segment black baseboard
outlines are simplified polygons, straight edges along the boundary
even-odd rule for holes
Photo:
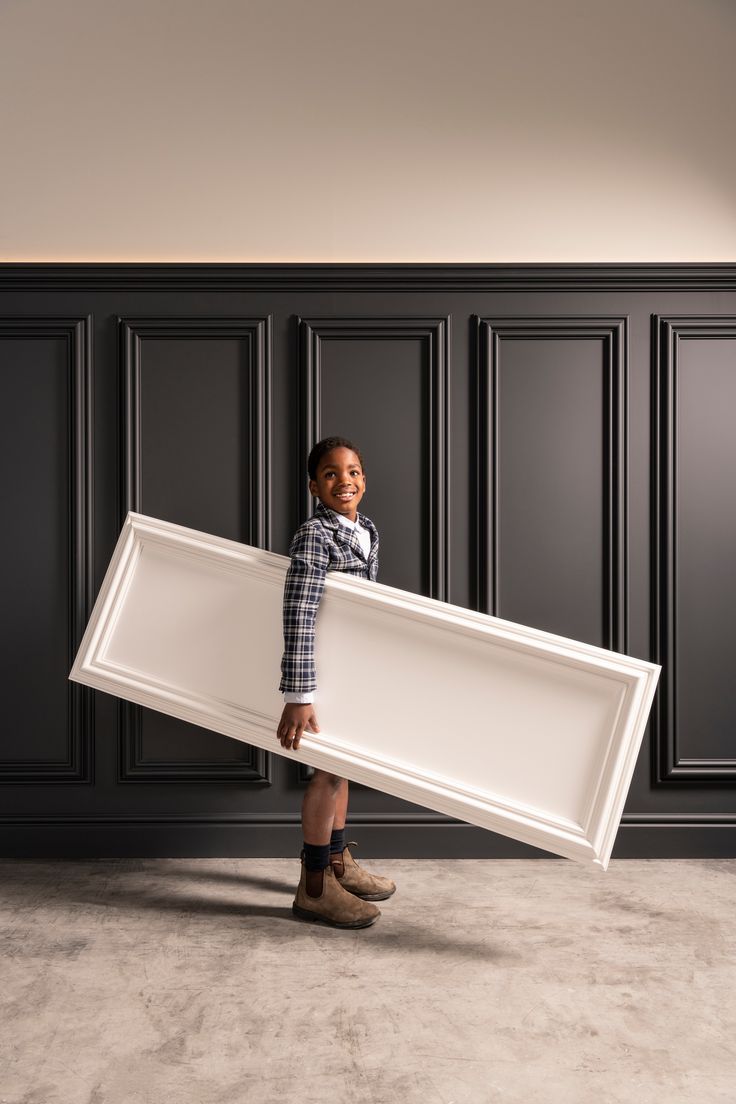
[[[0,856],[4,858],[85,859],[177,857],[281,857],[298,858],[302,843],[300,823],[167,822],[156,821],[75,823],[60,819],[54,822],[0,825]],[[479,858],[488,859],[559,858],[543,851],[470,825],[419,823],[396,825],[356,821],[348,821],[347,838],[359,842],[359,856],[391,858]],[[736,858],[736,823],[668,823],[621,823],[611,859]]]

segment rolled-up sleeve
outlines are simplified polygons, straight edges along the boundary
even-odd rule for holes
[[[296,693],[315,691],[317,685],[314,653],[316,613],[323,593],[329,560],[327,547],[318,529],[313,526],[303,526],[295,533],[289,550],[290,562],[285,578],[283,600],[283,627],[284,643],[279,690]]]

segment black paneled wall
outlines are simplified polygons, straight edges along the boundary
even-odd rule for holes
[[[663,670],[613,856],[736,855],[736,681],[733,677],[736,594],[736,266],[0,265],[0,334],[3,635],[0,847],[4,855],[298,855],[300,808],[310,770],[293,761],[71,683],[66,678],[125,516],[131,509],[286,554],[293,530],[310,512],[305,456],[316,439],[334,432],[353,437],[366,455],[367,490],[362,507],[382,533],[379,581],[661,663]],[[353,783],[348,824],[366,855],[537,856],[536,850]],[[369,707],[369,688],[356,687],[356,709]]]

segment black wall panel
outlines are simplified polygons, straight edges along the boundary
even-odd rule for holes
[[[2,543],[3,611],[2,623],[3,735],[0,751],[0,781],[10,783],[91,782],[93,746],[90,691],[66,680],[87,618],[90,600],[91,514],[89,490],[92,477],[90,401],[91,363],[89,319],[0,317],[0,418],[0,479],[4,536]]]
[[[626,404],[627,348],[626,319],[530,318],[479,320],[479,349],[482,353],[479,422],[484,474],[478,504],[483,540],[478,550],[482,610],[494,615],[618,651],[626,651]]]
[[[269,469],[267,452],[268,390],[270,375],[270,319],[119,319],[123,410],[121,471],[124,477],[121,525],[129,509],[260,547],[267,531]],[[120,706],[120,782],[234,781],[260,784],[271,781],[271,754],[154,711],[123,702]]]
[[[286,554],[293,529],[311,512],[305,460],[313,441],[332,432],[355,438],[366,456],[367,492],[362,506],[381,531],[380,581],[659,662],[664,669],[613,856],[736,854],[736,696],[732,674],[736,569],[734,409],[736,405],[736,266],[6,265],[0,267],[0,331],[3,630],[0,848],[5,855],[299,855],[301,798],[310,772],[293,761],[69,683],[66,676],[128,508]],[[363,786],[352,785],[348,827],[367,855],[537,856],[535,850]],[[370,688],[356,687],[356,707],[365,708]]]
[[[376,502],[373,519],[382,536],[381,567],[383,571],[384,544],[392,585],[444,601],[448,600],[448,517],[447,440],[449,333],[451,319],[377,318],[302,320],[300,378],[303,383],[303,451],[305,459],[313,442],[337,432],[358,443],[376,436],[376,418],[380,418],[381,461],[371,478],[371,501]],[[311,496],[305,480],[302,491],[305,516],[311,513]],[[381,503],[394,504],[394,508],[381,510]]]
[[[656,554],[656,661],[662,664],[655,719],[658,783],[736,783],[736,682],[733,671],[736,654],[736,450],[733,415],[736,405],[736,316],[655,318],[657,365],[655,381],[655,468],[657,475]]]

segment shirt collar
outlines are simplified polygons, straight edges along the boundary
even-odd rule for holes
[[[337,515],[340,522],[347,527],[354,530],[361,528],[359,521],[358,519],[354,522],[342,515],[338,513]]]
[[[348,521],[335,511],[328,507],[318,498],[314,508],[314,514],[320,516],[326,523],[332,527],[336,527],[341,521],[349,528],[354,530],[358,527],[370,531],[372,527],[372,523],[363,515],[358,510],[357,515],[357,520],[355,524]]]

